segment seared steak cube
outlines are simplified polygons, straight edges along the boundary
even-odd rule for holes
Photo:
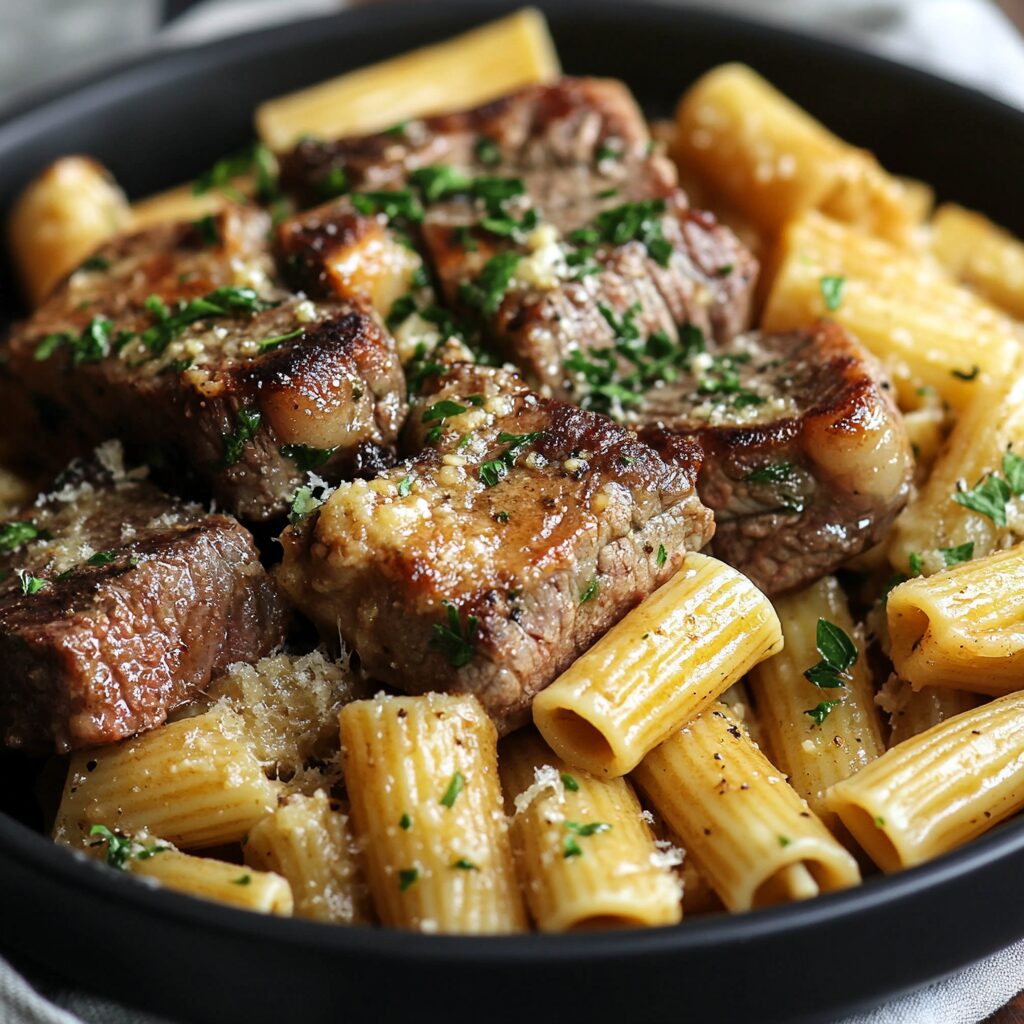
[[[370,675],[412,694],[434,690],[475,693],[503,729],[522,723],[533,698],[616,621],[674,573],[685,552],[701,548],[713,533],[713,521],[693,490],[701,456],[698,447],[685,439],[665,440],[667,459],[606,417],[539,397],[509,371],[462,363],[427,381],[424,394],[413,403],[405,444],[418,453],[373,480],[342,483],[321,508],[285,532],[280,580],[294,601],[331,639],[340,633]]]
[[[308,200],[332,182],[353,189],[352,201],[391,212],[388,216],[415,231],[448,303],[473,322],[536,384],[563,398],[571,395],[573,353],[610,347],[616,335],[605,310],[619,317],[635,306],[644,332],[660,331],[675,343],[684,325],[724,341],[746,326],[757,265],[752,255],[710,215],[690,209],[670,162],[655,152],[641,113],[626,88],[615,81],[566,78],[552,85],[533,86],[478,109],[410,122],[401,132],[333,142],[303,142],[284,161],[284,181]]]
[[[135,453],[151,458],[177,486],[184,473],[194,474],[220,505],[246,518],[265,519],[280,515],[310,467],[330,477],[350,470],[362,445],[393,445],[404,411],[404,381],[392,341],[370,313],[340,303],[318,303],[292,296],[274,283],[274,266],[266,239],[270,221],[261,211],[234,208],[197,224],[164,225],[116,239],[99,250],[33,317],[15,329],[8,344],[8,373],[58,410],[83,446],[120,435]]]
[[[908,499],[912,467],[910,446],[888,382],[878,362],[839,325],[824,322],[811,329],[780,335],[749,334],[715,351],[692,356],[689,369],[669,385],[648,389],[639,416],[652,425],[640,434],[654,446],[678,444],[678,434],[696,439],[706,454],[697,485],[702,500],[715,512],[716,528],[713,552],[742,571],[769,595],[808,585],[882,538]]]
[[[5,745],[36,752],[67,750],[112,742],[162,723],[171,709],[194,696],[231,663],[263,657],[283,641],[287,614],[278,590],[261,565],[252,537],[236,520],[173,500],[119,465],[119,447],[114,442],[98,449],[99,464],[77,467],[15,519],[0,522],[0,734]]]

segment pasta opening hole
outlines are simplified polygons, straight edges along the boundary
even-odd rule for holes
[[[820,887],[811,870],[811,862],[797,861],[790,864],[785,865],[773,873],[758,886],[753,895],[752,906],[756,908],[765,907],[787,902],[812,898],[819,894]]]
[[[904,867],[903,859],[896,845],[886,833],[884,825],[879,825],[878,820],[865,808],[855,805],[843,805],[840,816],[843,823],[859,844],[877,866],[887,872],[895,871]]]
[[[558,741],[551,745],[568,760],[596,773],[603,773],[616,759],[615,751],[602,732],[590,722],[574,711],[565,708],[556,710],[551,716],[549,728],[544,731],[545,736]]]

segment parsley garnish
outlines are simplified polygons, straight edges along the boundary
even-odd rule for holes
[[[784,848],[790,845],[792,841],[789,837],[780,834],[778,836],[778,840],[780,847]]]
[[[224,453],[221,465],[226,468],[236,465],[242,457],[245,446],[256,434],[260,427],[262,418],[260,413],[254,409],[243,407],[237,411],[235,428],[233,432],[221,435],[224,449]]]
[[[911,552],[908,556],[908,563],[911,574],[915,576],[921,575],[923,572],[923,561],[920,555],[915,552]]]
[[[412,485],[412,476],[407,475],[399,482],[397,490],[399,498],[408,496],[411,491]]]
[[[566,772],[562,772],[560,776],[562,783],[566,790],[573,792],[577,792],[579,789],[579,785],[576,779],[570,774]]]
[[[0,524],[0,550],[7,551],[12,551],[24,544],[42,536],[39,530],[32,522],[11,522]]]
[[[115,552],[111,550],[98,551],[89,557],[86,564],[92,566],[100,566],[112,563],[115,559]]]
[[[433,636],[430,644],[440,649],[454,668],[461,668],[472,660],[478,625],[476,616],[468,615],[464,629],[461,620],[459,610],[453,603],[445,600],[441,603],[446,608],[447,622],[433,624]]]
[[[36,594],[48,585],[48,581],[30,574],[26,569],[16,569],[15,573],[20,583],[21,591],[23,595],[31,596]]]
[[[956,491],[953,496],[954,501],[971,510],[988,517],[999,527],[1007,526],[1006,505],[1011,496],[1011,489],[1007,482],[995,474],[991,474],[978,482],[973,489]]]
[[[580,595],[579,603],[582,605],[590,601],[598,594],[600,586],[598,577],[596,575],[590,579]]]
[[[799,513],[804,510],[805,500],[798,492],[801,483],[799,475],[790,462],[784,461],[764,465],[748,473],[743,479],[751,483],[775,485],[775,495],[781,505],[792,512]]]
[[[416,882],[418,878],[418,869],[414,867],[412,868],[399,869],[399,891],[404,892]]]
[[[587,837],[611,830],[612,824],[599,822],[582,823],[565,820],[562,825],[571,834],[564,837],[563,842],[563,858],[582,856],[583,851],[577,842],[574,836]]]
[[[572,835],[566,835],[563,839],[563,858],[567,859],[574,857],[583,855],[583,850]]]
[[[465,857],[461,857],[452,864],[453,869],[478,871],[479,869],[477,865]]]
[[[109,866],[122,871],[128,859],[145,860],[169,849],[169,845],[153,839],[148,845],[136,843],[130,838],[119,835],[103,825],[93,825],[88,835],[98,837],[97,841],[89,845],[98,847],[105,841],[107,845],[106,862]]]
[[[390,220],[405,219],[415,223],[422,222],[424,215],[424,209],[413,193],[408,189],[389,191],[383,190],[358,193],[352,196],[352,202],[357,211],[365,215],[381,212]]]
[[[602,212],[594,220],[591,227],[571,232],[568,237],[574,245],[592,246],[602,242],[618,247],[634,240],[642,242],[649,254],[660,266],[667,266],[672,252],[672,247],[664,237],[661,217],[665,212],[666,206],[664,200],[655,199],[626,203]]]
[[[289,514],[289,523],[295,525],[322,504],[321,500],[313,495],[312,490],[309,486],[303,486],[298,489],[292,499]]]
[[[1024,495],[1024,459],[1008,449],[1003,455],[1002,464],[1003,474],[1013,493],[1018,496]]]
[[[514,465],[518,457],[526,447],[533,443],[542,435],[543,431],[530,432],[532,433],[515,434],[500,432],[497,439],[499,443],[508,444],[508,448],[499,456],[481,464],[479,473],[479,477],[486,487],[493,487],[506,477],[509,471]]]
[[[70,349],[72,363],[75,367],[85,363],[98,362],[110,354],[112,347],[113,322],[108,319],[97,316],[92,318],[80,334],[75,335],[70,332],[60,332],[47,334],[37,345],[34,352],[34,360],[43,361],[49,358],[62,346],[66,346]]]
[[[412,294],[406,294],[395,300],[386,318],[386,325],[391,330],[395,329],[416,311],[416,303]]]
[[[838,700],[825,700],[818,703],[814,708],[804,711],[804,714],[809,715],[818,726],[822,725],[833,709],[842,702]]]
[[[841,304],[845,278],[837,275],[828,275],[821,277],[819,287],[825,303],[826,309],[830,312],[837,311]]]
[[[514,277],[520,257],[516,252],[510,250],[496,254],[487,261],[475,281],[464,281],[460,286],[459,294],[463,301],[487,314],[494,314],[498,309]]]
[[[486,166],[496,166],[501,163],[501,152],[498,143],[494,140],[485,136],[481,136],[476,142],[474,146],[474,153],[478,161]]]
[[[421,418],[423,423],[429,423],[440,420],[441,421],[453,416],[459,415],[467,411],[467,407],[460,404],[454,401],[445,399],[433,404],[425,409]]]
[[[246,886],[250,885],[252,881],[252,877],[250,874],[246,873],[232,880],[232,884],[240,886]]]
[[[940,548],[939,551],[942,555],[946,567],[950,567],[960,563],[970,561],[973,557],[974,547],[974,543],[970,541],[959,545],[947,548]]]
[[[294,460],[300,472],[308,472],[324,465],[333,455],[337,449],[336,447],[326,448],[320,448],[303,444],[287,444],[280,446],[279,451],[282,456]]]
[[[93,255],[84,260],[77,269],[81,271],[105,271],[110,269],[111,263],[107,258],[97,255]]]
[[[404,120],[383,131],[382,134],[387,136],[398,137],[404,135],[409,125],[409,120]]]
[[[412,824],[411,819],[408,813],[403,813],[399,821],[399,827],[403,830],[409,830]]]
[[[317,184],[316,189],[320,196],[325,199],[331,199],[343,195],[348,189],[347,177],[342,167],[331,167],[321,178]]]
[[[255,175],[257,200],[267,203],[278,195],[277,176],[277,165],[272,153],[261,143],[257,142],[245,150],[217,161],[212,168],[198,177],[191,186],[193,194],[200,195],[216,188],[234,200],[244,202],[246,197],[232,184],[235,179],[251,172]]]
[[[266,338],[259,342],[259,353],[273,350],[277,348],[285,342],[304,335],[304,328],[300,327],[290,332]]]
[[[821,659],[818,664],[806,670],[803,674],[809,681],[822,688],[834,688],[844,686],[848,678],[848,671],[857,660],[858,652],[854,643],[842,628],[823,618],[818,618],[816,632],[816,646]]]
[[[659,567],[664,566],[667,560],[667,550],[663,544],[659,546],[656,558],[656,563]]]
[[[221,241],[217,223],[217,218],[211,213],[193,221],[193,226],[206,246],[215,246]]]

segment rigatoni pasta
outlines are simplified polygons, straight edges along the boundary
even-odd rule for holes
[[[706,711],[645,757],[632,776],[665,822],[681,838],[688,854],[730,911],[813,897],[819,893],[858,884],[861,875],[853,857],[840,845],[764,755],[753,744],[722,705]]]
[[[616,625],[534,700],[534,721],[549,745],[570,763],[577,764],[602,777],[628,773],[652,749],[686,721],[701,712],[753,666],[783,646],[778,619],[768,600],[742,574],[711,557],[690,553],[674,577]]]
[[[683,857],[666,843],[659,848],[642,816],[642,807],[625,779],[599,780],[585,771],[567,766],[531,731],[523,731],[505,740],[501,749],[501,774],[519,876],[533,919],[541,931],[565,931],[678,923],[682,915],[681,886],[671,867]]]
[[[943,686],[995,695],[1006,694],[1024,687],[1024,543],[950,568],[926,578],[916,578],[901,584],[889,593],[887,607],[892,659],[897,673],[916,688]]]
[[[858,643],[845,597],[835,577],[825,577],[807,589],[775,600],[785,642],[783,650],[754,668],[749,677],[763,734],[775,764],[788,775],[791,785],[830,828],[835,819],[825,806],[825,792],[832,784],[857,772],[885,750],[867,659]],[[842,669],[832,672],[819,640],[847,645]]]
[[[858,775],[835,785],[829,793],[828,804],[880,868],[887,872],[923,863],[980,835],[1024,806],[1024,694],[1014,693],[961,714],[895,746]]]
[[[526,916],[516,879],[498,777],[495,727],[474,697],[431,694],[420,697],[378,697],[349,704],[339,714],[345,778],[357,837],[362,846],[373,901],[381,922],[395,927],[425,931],[476,933],[516,932],[526,928]]]

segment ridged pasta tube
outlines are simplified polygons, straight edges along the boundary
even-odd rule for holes
[[[669,849],[659,849],[643,817],[641,805],[625,779],[599,780],[583,770],[571,769],[555,755],[532,730],[524,730],[502,741],[500,766],[518,871],[534,921],[542,931],[594,930],[601,928],[649,926],[677,923],[682,917],[681,884],[670,868],[681,855]]]
[[[828,803],[878,866],[888,872],[922,863],[973,839],[1024,807],[1024,693],[1013,693],[956,716],[896,746],[856,776],[835,785],[829,793]]]
[[[804,898],[857,884],[861,879],[856,861],[834,838],[777,770],[748,738],[724,707],[719,704],[685,726],[645,758],[632,776],[666,824],[683,841],[688,854],[730,911],[737,911]]]
[[[754,665],[782,648],[779,620],[768,599],[741,573],[713,558],[691,552],[671,579],[615,625],[533,702],[534,722],[550,746],[565,760],[602,777],[623,775],[633,769],[648,752],[714,701]]]
[[[431,694],[414,697],[381,696],[348,704],[339,714],[345,779],[357,836],[361,843],[373,901],[381,921],[389,926],[432,932],[491,933],[524,931],[527,919],[516,880],[498,775],[495,728],[475,697]]]

